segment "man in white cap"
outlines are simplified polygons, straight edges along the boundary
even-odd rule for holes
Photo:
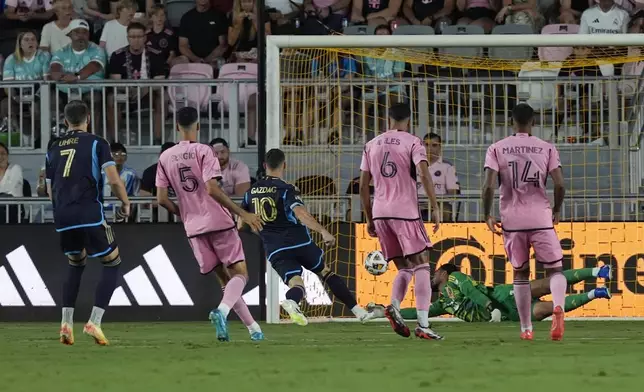
[[[65,102],[71,99],[76,99],[80,98],[90,104],[95,104],[92,113],[94,124],[101,125],[102,121],[100,117],[100,90],[94,89],[94,98],[92,103],[91,97],[92,87],[73,85],[84,80],[104,80],[105,70],[107,62],[104,49],[90,41],[90,31],[88,23],[81,19],[73,19],[68,28],[68,34],[71,39],[71,43],[53,54],[50,65],[50,79],[58,82],[57,87],[60,99],[64,99],[58,107],[63,107]]]

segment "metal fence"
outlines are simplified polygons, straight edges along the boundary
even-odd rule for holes
[[[625,197],[581,198],[567,198],[564,203],[561,215],[562,221],[587,222],[623,222],[644,220],[644,200],[635,196],[623,196]],[[0,198],[0,224],[40,224],[53,222],[53,211],[50,201],[46,198],[6,198]],[[310,212],[324,223],[343,221],[364,222],[359,195],[335,197],[303,197]],[[477,222],[482,219],[483,208],[479,195],[468,195],[439,196],[439,204],[444,221],[459,222]],[[132,216],[128,221],[132,223],[140,223],[179,222],[178,217],[169,215],[165,209],[156,206],[156,199],[151,197],[132,197]],[[115,211],[120,203],[116,198],[105,198],[105,215],[108,222],[114,222]],[[420,199],[420,210],[427,209],[427,199]],[[498,202],[495,201],[494,210],[498,216]],[[234,198],[235,202],[241,202],[241,199]]]
[[[421,136],[432,130],[444,134],[445,143],[463,145],[486,144],[512,133],[509,111],[518,101],[529,101],[538,111],[537,130],[543,138],[576,144],[584,132],[607,136],[614,147],[622,142],[620,134],[628,131],[627,119],[640,118],[632,113],[639,110],[639,104],[633,103],[634,89],[623,89],[624,85],[640,86],[640,77],[624,76],[620,77],[546,78],[412,78],[394,81],[353,78],[339,80],[326,78],[287,80],[282,81],[282,137],[297,132],[305,135],[304,144],[322,145],[333,144],[361,144],[386,127],[385,119],[388,108],[394,100],[407,99],[414,107],[412,132]],[[257,85],[255,80],[209,80],[83,81],[71,86],[42,81],[26,82],[0,82],[7,93],[8,120],[4,127],[8,144],[17,151],[46,147],[48,139],[63,129],[62,108],[69,99],[84,99],[91,107],[94,132],[110,140],[120,141],[128,146],[145,147],[157,146],[166,141],[176,141],[175,109],[188,105],[200,108],[201,138],[205,142],[217,136],[227,138],[233,150],[243,146],[256,129],[256,100]]]

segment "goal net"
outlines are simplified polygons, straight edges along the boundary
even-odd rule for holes
[[[506,259],[501,238],[491,234],[481,222],[480,193],[485,152],[489,144],[513,133],[510,112],[518,102],[527,102],[537,111],[533,134],[558,145],[567,186],[562,222],[557,228],[564,252],[565,269],[612,265],[613,281],[594,280],[571,285],[569,293],[586,292],[597,286],[607,285],[615,296],[610,301],[596,300],[571,314],[578,317],[644,317],[644,231],[642,203],[637,199],[642,186],[642,158],[638,142],[642,124],[642,80],[644,35],[597,36],[581,35],[465,35],[457,29],[455,36],[383,35],[308,37],[268,37],[268,125],[267,148],[282,148],[287,154],[286,180],[298,186],[311,213],[338,239],[335,246],[326,250],[323,260],[332,271],[344,278],[361,306],[371,302],[388,304],[395,271],[393,264],[385,275],[373,278],[362,266],[367,253],[379,248],[377,241],[367,235],[358,194],[359,165],[365,142],[387,129],[387,112],[392,103],[404,100],[412,106],[411,132],[424,140],[444,222],[439,232],[429,235],[435,247],[429,252],[432,269],[451,261],[485,285],[512,283],[512,271]],[[313,274],[304,274],[308,294],[301,307],[308,318],[341,319],[353,316]],[[287,316],[279,307],[287,288],[268,265],[267,292],[268,322],[280,322]],[[399,205],[401,209],[419,209],[427,220],[427,200],[421,197],[420,206]],[[402,306],[414,307],[413,283]],[[532,261],[533,278],[545,277],[544,270]],[[313,234],[312,240],[321,246],[321,239]]]

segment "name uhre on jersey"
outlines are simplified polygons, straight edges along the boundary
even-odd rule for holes
[[[263,187],[251,188],[251,194],[258,194],[271,193],[275,193],[276,191],[276,187],[274,186],[270,187]]]
[[[505,147],[502,149],[502,153],[505,154],[519,154],[524,153],[539,154],[541,153],[543,149],[542,147],[526,146],[516,146],[512,147]]]

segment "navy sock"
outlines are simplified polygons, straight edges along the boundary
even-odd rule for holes
[[[119,265],[112,266],[104,266],[102,276],[96,290],[95,301],[95,306],[103,309],[107,308],[110,300],[116,287],[119,275]]]
[[[84,272],[85,264],[79,265],[73,265],[69,264],[68,269],[67,278],[63,286],[63,302],[62,306],[65,307],[74,308],[78,295],[83,272]]]
[[[294,286],[287,291],[286,295],[286,299],[292,300],[299,305],[303,298],[305,293],[305,289],[301,286]]]
[[[357,304],[355,297],[350,291],[347,286],[341,278],[333,273],[334,272],[330,272],[323,277],[324,283],[328,286],[332,293],[343,303],[351,309],[353,309]]]

